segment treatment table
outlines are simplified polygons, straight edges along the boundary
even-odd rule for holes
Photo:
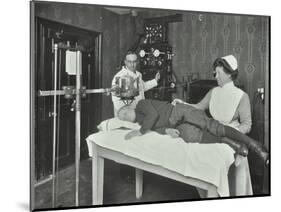
[[[169,178],[190,185],[195,186],[201,198],[210,198],[234,196],[247,196],[252,195],[252,188],[247,158],[244,158],[238,166],[233,166],[234,160],[234,152],[227,144],[208,144],[186,143],[180,138],[172,138],[167,135],[161,135],[155,132],[150,132],[142,136],[136,137],[130,140],[124,140],[124,136],[131,130],[118,129],[107,131],[102,131],[91,135],[86,139],[89,151],[89,156],[92,157],[92,205],[103,205],[104,169],[104,159],[107,159],[136,168],[136,198],[141,198],[143,191],[143,171],[145,171]]]

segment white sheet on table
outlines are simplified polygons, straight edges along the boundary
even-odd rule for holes
[[[216,186],[219,196],[229,196],[228,172],[229,168],[234,161],[234,152],[227,144],[209,144],[187,143],[180,138],[176,138],[174,139],[167,135],[161,135],[155,132],[150,132],[142,136],[135,137],[130,140],[124,140],[124,135],[131,130],[112,130],[114,131],[100,132],[90,135],[87,139],[86,138],[89,150],[89,155],[92,156],[92,152],[91,143],[94,142],[98,145],[106,148],[120,152],[129,156],[152,164],[161,166],[165,168],[183,175],[199,179],[210,183]]]

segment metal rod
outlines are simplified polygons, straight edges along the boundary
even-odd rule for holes
[[[87,89],[86,92],[87,94],[94,93],[108,93],[114,90],[115,89],[107,88],[101,88],[99,89]]]
[[[56,155],[56,116],[57,110],[56,106],[57,102],[57,94],[56,96],[57,88],[57,51],[58,49],[57,44],[54,44],[54,99],[54,106],[53,125],[53,146],[52,169],[53,180],[52,183],[52,206],[54,209],[55,205],[55,201],[56,189],[55,185],[56,177],[56,169],[55,165]]]
[[[81,62],[82,56],[80,51],[77,51],[76,54],[76,60],[77,64],[76,68],[76,108],[75,106],[76,111],[76,115],[75,119],[76,123],[75,128],[75,202],[76,206],[79,206],[79,177],[80,157],[80,134],[81,114],[81,96],[80,92],[81,86],[81,72],[82,66]]]
[[[56,133],[57,131],[56,140],[56,171],[57,169],[55,177],[56,179],[56,191],[55,198],[56,196],[55,202],[59,202],[57,193],[59,189],[59,155],[60,149],[59,151],[60,145],[60,111],[61,99],[62,98],[58,97],[58,101],[57,116],[57,128]],[[61,50],[58,49],[58,86],[60,89],[61,85]]]
[[[53,90],[48,90],[44,91],[40,90],[38,92],[38,96],[47,96],[60,95],[64,95],[66,94],[64,90],[57,90],[55,95],[55,91]],[[115,91],[115,89],[113,88],[100,88],[98,89],[86,89],[85,92],[86,94],[97,93],[109,93]],[[182,84],[176,83],[177,85],[176,84],[173,88],[184,87],[186,86],[186,83],[180,83]],[[161,89],[166,89],[171,88],[173,87],[167,86],[160,86],[162,87],[158,87],[154,88],[154,90]],[[76,95],[76,90],[74,90],[72,94]]]
[[[57,90],[55,95],[55,91],[53,90],[49,90],[43,91],[39,90],[38,95],[41,96],[46,96],[61,95],[65,95],[65,91],[63,90]],[[99,89],[88,89],[85,91],[87,94],[90,93],[107,93],[113,91],[113,89],[109,88],[101,88]],[[76,90],[74,91],[73,91],[74,93],[72,94],[76,94]]]

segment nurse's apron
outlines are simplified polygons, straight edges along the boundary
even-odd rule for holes
[[[229,82],[231,83],[228,83],[222,87],[217,87],[212,90],[209,106],[210,113],[214,119],[225,125],[227,125],[235,128],[238,129],[239,124],[240,124],[238,120],[233,120],[233,118],[244,92],[240,89],[235,86],[234,86],[233,82]]]
[[[230,126],[238,130],[239,123],[240,124],[238,120],[233,120],[234,115],[236,111],[240,101],[244,93],[242,90],[234,86],[233,82],[231,82],[222,87],[217,87],[212,90],[209,106],[210,113],[214,119],[218,120],[222,124]],[[229,173],[230,191],[230,195],[238,196],[241,195],[252,195],[253,193],[250,174],[248,162],[247,158],[241,161],[241,157],[240,160],[236,160],[235,163],[236,169],[231,169]]]

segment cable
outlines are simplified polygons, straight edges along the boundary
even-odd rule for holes
[[[260,98],[258,91],[255,91],[252,98],[251,113],[253,117],[254,111],[254,109],[258,99]]]

